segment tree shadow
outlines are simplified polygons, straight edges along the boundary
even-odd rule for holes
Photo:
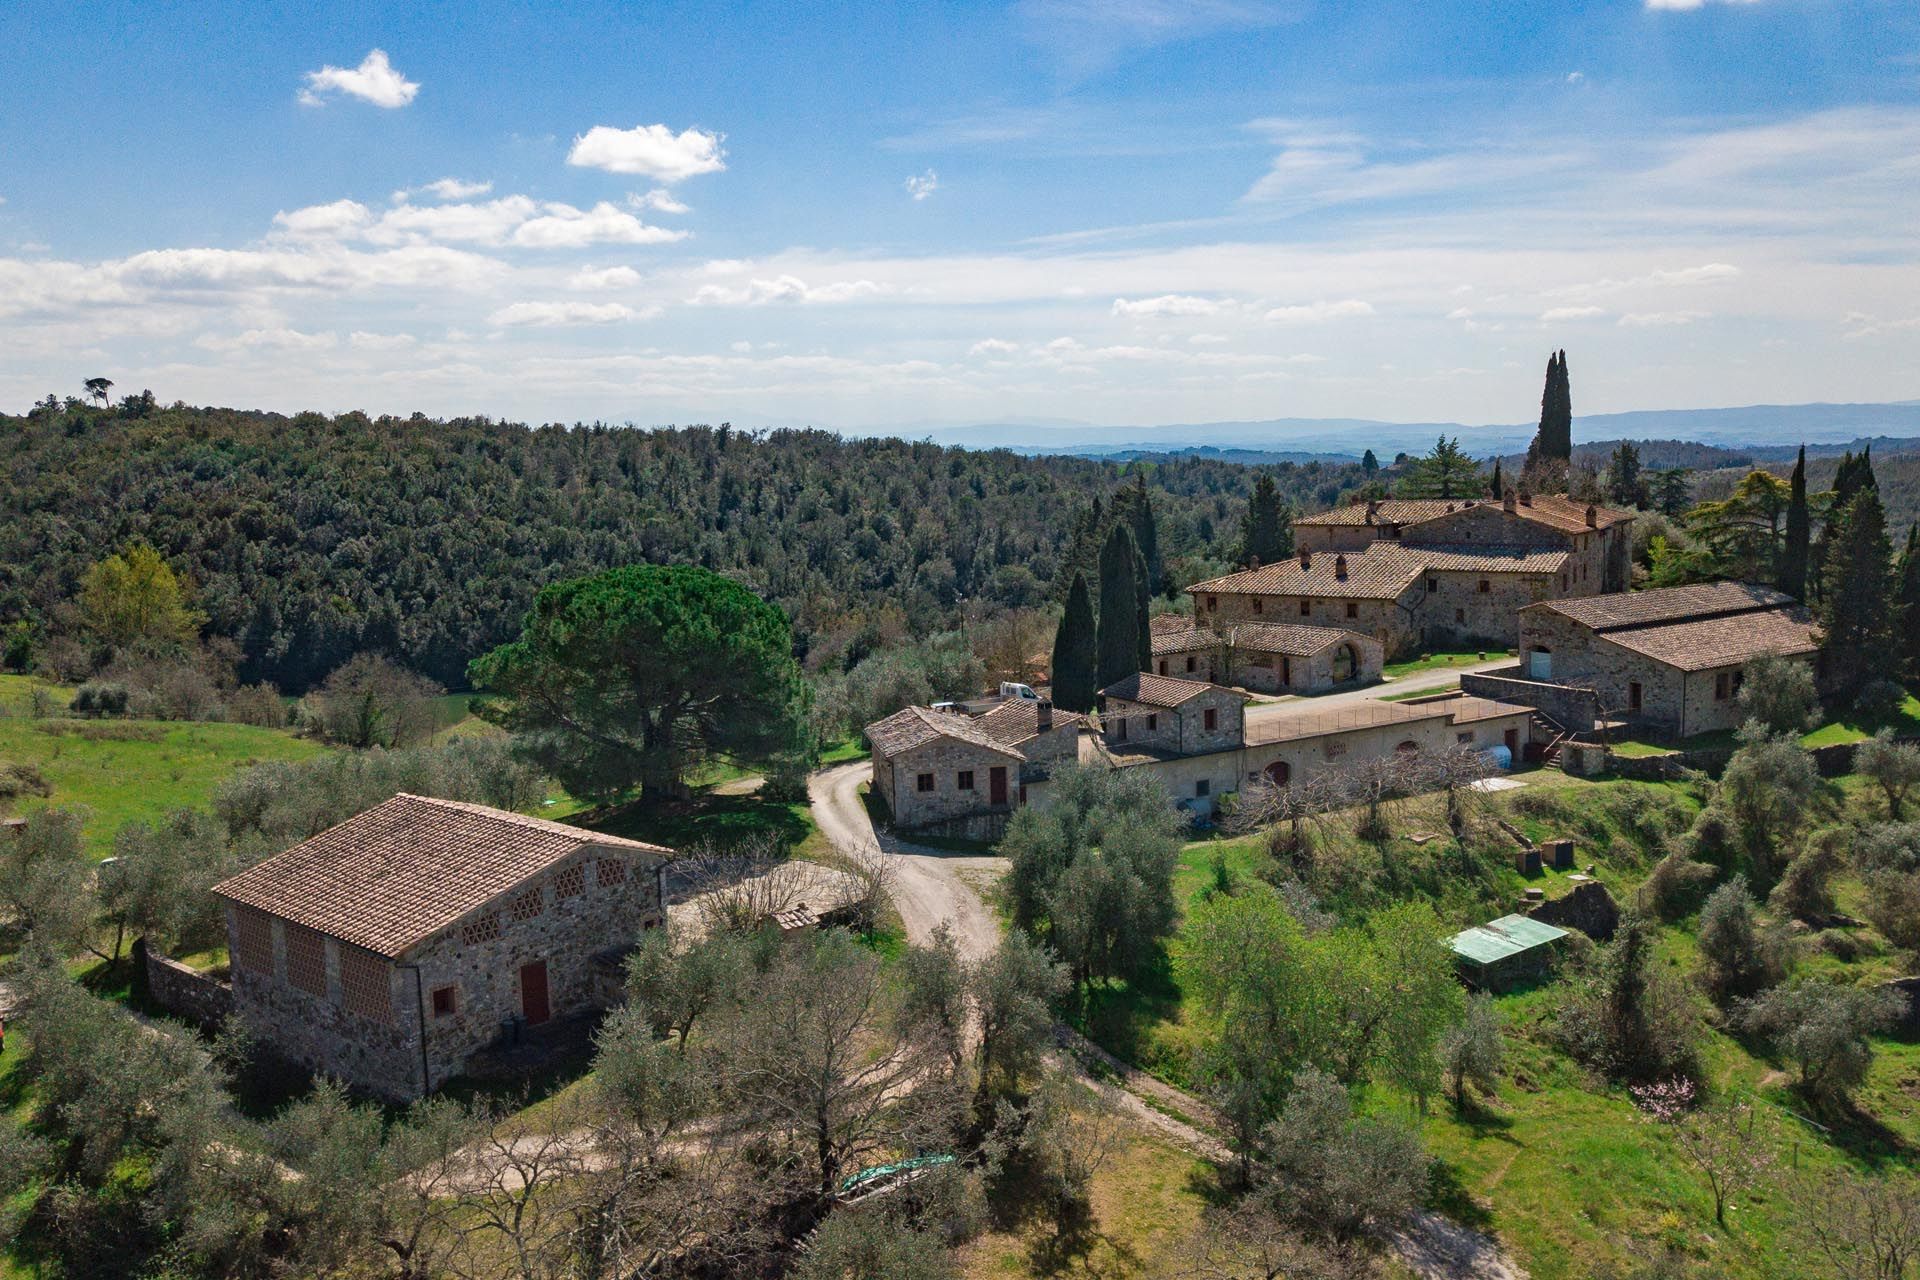
[[[1171,960],[1163,946],[1156,944],[1153,954],[1134,976],[1111,986],[1090,986],[1081,993],[1077,1020],[1083,1033],[1114,1055],[1137,1066],[1142,1063],[1152,1027],[1178,1018],[1183,993],[1174,979]]]
[[[770,844],[782,856],[790,856],[815,830],[800,805],[761,798],[757,795],[719,794],[709,791],[681,800],[651,802],[639,801],[602,807],[580,816],[577,824],[597,832],[664,845],[679,852],[702,848],[725,852],[749,845]]]
[[[1470,1191],[1462,1180],[1460,1168],[1451,1161],[1436,1159],[1431,1166],[1426,1201],[1427,1207],[1459,1223],[1483,1231],[1491,1231],[1493,1216],[1485,1204]]]

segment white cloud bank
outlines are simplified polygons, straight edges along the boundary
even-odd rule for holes
[[[497,327],[554,327],[616,323],[627,320],[652,318],[660,314],[660,308],[650,308],[640,311],[620,303],[597,304],[578,301],[525,301],[509,304],[489,314],[488,322]]]
[[[359,202],[346,199],[275,214],[274,223],[279,234],[296,240],[357,239],[376,244],[452,243],[551,249],[574,249],[599,244],[653,245],[686,239],[689,232],[646,224],[635,215],[603,201],[586,210],[560,202],[539,202],[520,194],[485,202],[426,205],[401,204],[378,214]]]
[[[1284,306],[1271,309],[1264,314],[1268,322],[1294,325],[1327,323],[1331,321],[1372,316],[1375,312],[1371,304],[1358,298],[1334,301],[1319,300],[1310,304]]]
[[[670,185],[694,176],[726,169],[722,135],[690,127],[676,135],[667,125],[655,124],[623,129],[597,124],[575,139],[566,160],[570,165],[593,168],[617,174],[646,176]]]
[[[372,49],[356,68],[343,68],[329,64],[309,74],[298,99],[307,106],[322,106],[329,94],[338,93],[388,109],[396,109],[411,104],[420,89],[419,83],[408,80],[394,69],[383,49]]]
[[[1132,300],[1118,297],[1113,301],[1111,311],[1113,315],[1139,318],[1207,316],[1217,314],[1221,309],[1221,304],[1211,299],[1188,295],[1169,294],[1155,297]]]
[[[911,176],[905,180],[904,187],[914,201],[919,202],[929,198],[939,187],[939,180],[936,171],[930,168],[920,174]]]

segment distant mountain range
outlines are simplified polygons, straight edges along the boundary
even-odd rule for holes
[[[1146,426],[1106,426],[1036,422],[925,425],[867,429],[846,434],[897,436],[977,449],[1005,448],[1019,453],[1119,457],[1190,452],[1247,462],[1352,460],[1371,447],[1384,464],[1398,452],[1425,453],[1439,435],[1457,436],[1466,452],[1481,457],[1522,453],[1535,432],[1534,424],[1474,425],[1449,422],[1393,423],[1362,419],[1288,418],[1270,420]],[[1649,410],[1575,417],[1575,442],[1663,440],[1721,446],[1758,458],[1799,445],[1839,447],[1878,437],[1913,443],[1920,436],[1920,403],[1763,405],[1721,409]]]

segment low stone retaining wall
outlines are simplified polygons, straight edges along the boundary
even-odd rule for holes
[[[1595,880],[1577,886],[1566,895],[1543,902],[1528,913],[1534,920],[1565,928],[1576,929],[1599,942],[1609,942],[1616,932],[1620,914],[1617,904],[1605,886]]]
[[[1598,697],[1591,689],[1525,679],[1522,667],[1516,666],[1483,673],[1466,672],[1461,675],[1461,690],[1464,694],[1532,707],[1567,729],[1576,732],[1589,729],[1598,717]]]
[[[895,828],[901,838],[911,841],[917,836],[929,836],[952,839],[961,839],[986,843],[997,841],[1005,832],[1010,813],[1003,811],[951,818],[910,828]]]
[[[1734,752],[1734,748],[1711,748],[1691,751],[1677,751],[1666,755],[1630,758],[1612,755],[1609,768],[1618,776],[1634,780],[1657,781],[1677,779],[1687,769],[1716,775],[1724,769]],[[1852,772],[1859,743],[1843,743],[1811,748],[1808,752],[1822,777],[1838,777]],[[1903,737],[1896,740],[1905,743],[1920,742],[1917,738]]]
[[[216,1030],[233,1011],[234,1003],[231,986],[142,945],[145,972],[149,996],[156,1003],[184,1021],[209,1031]]]

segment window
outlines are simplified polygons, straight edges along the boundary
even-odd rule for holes
[[[1210,612],[1217,610],[1218,606],[1218,600],[1216,596],[1209,595],[1206,599],[1206,609]]]
[[[1302,598],[1299,603],[1299,612],[1301,617],[1308,617],[1311,613],[1311,603],[1309,599]]]
[[[340,969],[343,1005],[347,1011],[380,1022],[391,1022],[393,1009],[389,978],[390,968],[387,962],[371,953],[343,946],[340,951]]]
[[[1168,665],[1167,660],[1163,658],[1158,661],[1157,668],[1158,674],[1164,676],[1168,674]]]
[[[1729,673],[1725,672],[1716,673],[1714,696],[1716,700],[1726,700],[1729,696],[1731,683]]]
[[[284,925],[287,960],[288,980],[294,986],[311,994],[325,997],[328,993],[324,937],[316,931],[290,922]]]
[[[512,901],[510,907],[510,916],[513,921],[518,922],[536,918],[544,912],[544,901],[542,890],[536,886],[516,896]]]
[[[1566,574],[1562,573],[1559,578],[1560,590],[1564,593],[1568,588],[1568,578]]]
[[[563,901],[581,894],[585,892],[585,870],[584,863],[576,862],[562,870],[554,879],[556,901]]]
[[[1128,737],[1128,721],[1124,718],[1116,718],[1113,723],[1115,741],[1126,741]]]
[[[1428,593],[1434,593],[1438,591],[1438,579],[1429,576],[1426,580],[1426,589]]]
[[[498,914],[491,912],[463,925],[461,933],[463,945],[472,946],[498,939],[501,935],[501,928]]]
[[[1412,740],[1402,740],[1394,749],[1397,754],[1404,755],[1416,754],[1419,750],[1418,744]]]
[[[458,1012],[457,986],[445,986],[434,989],[431,993],[431,1007],[433,1018],[440,1019],[455,1016]]]
[[[1157,714],[1149,714],[1146,718],[1146,727],[1147,731],[1152,732],[1157,731]]]
[[[1210,793],[1210,780],[1202,779],[1196,781],[1194,785],[1194,795],[1197,797],[1207,797]]]
[[[1252,600],[1252,612],[1258,614],[1263,612],[1263,599],[1255,596]]]
[[[273,974],[274,958],[270,919],[265,915],[252,909],[236,906],[234,910],[235,934],[234,963],[243,969],[262,974]]]
[[[935,775],[929,771],[916,774],[916,791],[922,793],[932,792],[935,788]]]
[[[1358,602],[1350,601],[1346,603],[1345,612],[1345,616],[1349,619],[1356,619],[1358,616]]]
[[[957,789],[961,791],[974,791],[974,772],[970,770],[957,772]]]
[[[1731,690],[1733,695],[1737,696],[1742,688],[1744,681],[1744,668],[1736,671],[1732,674],[1731,681]]]
[[[1217,708],[1206,708],[1203,713],[1203,727],[1206,732],[1216,731],[1218,714]]]
[[[1643,693],[1641,682],[1629,682],[1628,691],[1629,710],[1637,711],[1642,708]]]
[[[1490,580],[1483,578],[1478,581],[1477,591],[1481,594],[1488,594],[1490,591]]]
[[[1186,657],[1185,667],[1186,673],[1193,673],[1196,669],[1196,658],[1192,654]]]
[[[1458,624],[1464,624],[1466,620],[1465,616],[1465,612],[1463,608],[1456,608],[1455,613],[1455,622]]]
[[[628,866],[625,861],[617,859],[601,859],[596,864],[596,882],[599,887],[605,888],[619,886],[626,881],[628,874]]]
[[[1465,731],[1456,733],[1456,742],[1459,744],[1469,744],[1473,743],[1475,739],[1475,735],[1473,731]]]

